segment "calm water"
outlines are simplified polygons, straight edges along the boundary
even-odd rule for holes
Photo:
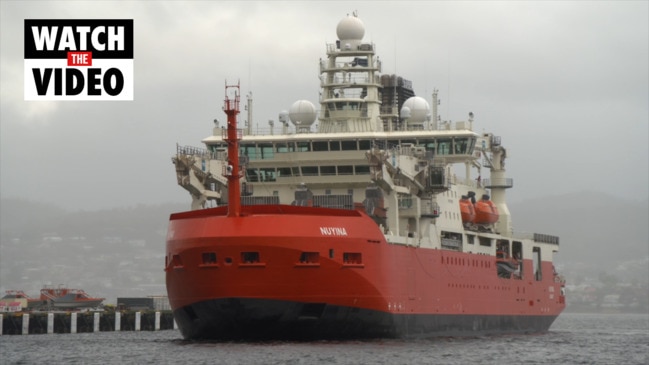
[[[547,334],[537,335],[495,336],[468,338],[438,338],[411,341],[401,340],[380,340],[341,342],[331,341],[301,343],[295,342],[233,343],[203,343],[183,341],[178,331],[140,332],[104,332],[100,333],[11,336],[0,336],[0,364],[154,364],[364,364],[591,364],[649,364],[649,315],[627,314],[609,315],[575,314],[568,313],[560,316]]]

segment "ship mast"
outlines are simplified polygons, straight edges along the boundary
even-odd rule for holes
[[[240,190],[239,141],[242,136],[242,131],[237,129],[237,114],[239,114],[240,94],[240,88],[239,83],[236,85],[228,85],[226,81],[225,88],[225,97],[223,109],[227,116],[227,128],[224,132],[223,139],[228,143],[228,161],[224,175],[228,178],[228,217],[236,217],[240,216]],[[234,99],[230,99],[228,92],[229,88]]]

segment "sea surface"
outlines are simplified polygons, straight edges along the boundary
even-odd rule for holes
[[[464,338],[448,337],[412,340],[394,340],[291,342],[261,342],[251,343],[229,342],[202,342],[184,341],[177,330],[150,332],[109,332],[72,334],[10,335],[0,336],[0,364],[193,364],[408,364],[625,364],[649,364],[649,314],[584,314],[564,313],[555,322],[548,333],[531,335],[488,336]]]

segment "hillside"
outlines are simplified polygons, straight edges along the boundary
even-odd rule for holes
[[[21,289],[34,296],[44,284],[83,288],[92,295],[107,297],[107,303],[114,303],[117,296],[135,296],[158,295],[165,293],[163,268],[166,227],[170,213],[187,209],[188,204],[139,205],[134,207],[106,210],[69,212],[52,205],[6,198],[0,205],[0,290]],[[649,255],[649,201],[622,201],[606,195],[591,193],[580,193],[528,201],[510,206],[516,232],[536,232],[560,236],[560,252],[557,257],[558,267],[572,284],[612,278],[621,281],[646,282],[649,272],[646,262]]]

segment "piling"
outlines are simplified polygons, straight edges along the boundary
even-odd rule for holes
[[[0,335],[54,334],[123,331],[141,331],[176,330],[177,326],[175,322],[171,311],[107,311],[103,312],[54,312],[6,313],[0,314]]]

